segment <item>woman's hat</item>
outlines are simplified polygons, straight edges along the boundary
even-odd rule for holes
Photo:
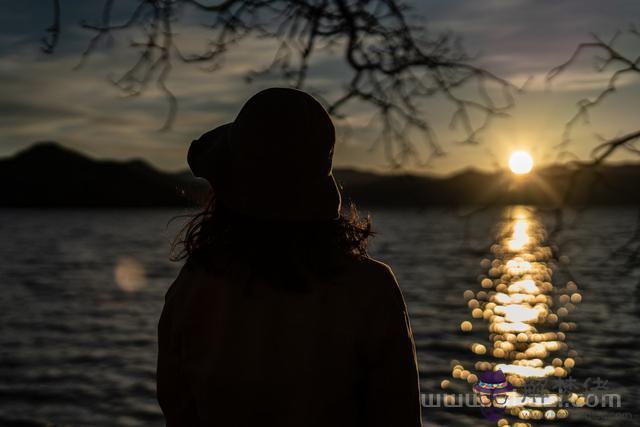
[[[190,145],[188,163],[195,176],[206,178],[212,184],[218,200],[228,209],[249,216],[267,219],[286,220],[304,220],[333,219],[339,216],[341,201],[338,189],[332,174],[332,159],[335,140],[335,130],[329,115],[318,101],[303,91],[285,88],[271,88],[259,92],[245,103],[234,122],[226,124],[206,133]]]
[[[225,175],[226,165],[225,161],[229,159],[229,140],[232,123],[227,123],[203,134],[199,139],[192,141],[188,151],[187,160],[189,166],[195,176],[207,179],[212,184],[219,181]]]
[[[513,387],[506,379],[505,374],[500,370],[495,371],[485,371],[480,376],[480,380],[473,386],[473,390],[477,392],[491,394],[502,393],[512,391]]]

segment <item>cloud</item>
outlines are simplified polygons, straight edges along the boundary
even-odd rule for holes
[[[553,1],[521,0],[514,1],[502,0],[478,1],[450,0],[446,2],[428,0],[417,4],[425,19],[426,26],[435,32],[450,30],[461,36],[469,52],[478,56],[479,63],[487,66],[501,75],[528,74],[543,74],[567,59],[578,44],[590,40],[590,34],[595,33],[607,38],[611,36],[618,30],[625,30],[635,17],[640,16],[640,2],[629,0],[613,0],[606,2],[598,0],[575,0]],[[580,65],[582,71],[590,70],[592,64],[586,62]]]
[[[78,53],[44,56],[35,50],[22,48],[0,58],[0,134],[4,143],[0,146],[0,155],[7,155],[37,140],[57,140],[96,156],[122,158],[141,157],[150,159],[158,166],[169,169],[185,169],[185,153],[190,141],[209,129],[234,118],[242,104],[251,94],[264,87],[281,84],[277,78],[265,77],[248,86],[243,78],[260,64],[269,64],[275,48],[265,41],[252,40],[227,55],[223,69],[209,73],[196,66],[176,63],[167,84],[179,100],[179,112],[173,129],[167,133],[159,131],[166,117],[168,106],[165,96],[152,82],[142,95],[131,98],[123,98],[121,93],[107,81],[106,76],[123,72],[135,59],[134,53],[129,51],[101,51],[94,54],[81,70],[73,70],[78,61]],[[326,93],[333,81],[327,76],[312,76],[309,83]],[[193,46],[204,37],[197,30],[192,34],[181,35],[177,40],[184,45]]]
[[[153,84],[142,96],[126,99],[105,79],[109,74],[121,72],[136,59],[127,47],[128,36],[117,38],[112,48],[104,48],[94,55],[82,70],[72,71],[89,36],[73,25],[81,16],[95,19],[95,3],[68,10],[63,43],[59,52],[52,56],[39,54],[37,41],[48,19],[48,13],[26,1],[33,9],[34,17],[26,34],[26,6],[14,5],[13,22],[0,33],[0,119],[1,155],[6,155],[37,140],[57,140],[96,156],[121,158],[142,157],[163,168],[180,169],[185,167],[185,153],[190,141],[212,127],[233,119],[244,100],[261,88],[282,83],[275,77],[265,77],[248,86],[243,78],[247,73],[271,62],[275,46],[266,40],[249,40],[230,50],[221,69],[213,73],[204,72],[198,66],[175,63],[168,85],[179,99],[179,111],[174,129],[169,132],[158,132],[168,111],[164,95]],[[544,77],[550,68],[565,60],[578,42],[586,40],[588,31],[606,32],[626,25],[627,16],[639,16],[640,2],[619,0],[606,7],[596,0],[552,2],[496,0],[477,2],[455,0],[443,1],[431,0],[417,3],[431,31],[452,30],[462,35],[471,52],[479,54],[479,63],[517,82],[535,77],[529,93],[519,98],[512,120],[498,122],[485,138],[489,149],[508,150],[514,143],[515,135],[527,135],[521,138],[550,146],[556,143],[564,122],[570,117],[579,98],[589,96],[606,82],[604,76],[593,73],[588,55],[553,85],[553,94],[545,93]],[[365,105],[353,104],[348,109],[349,116],[341,135],[350,135],[336,151],[336,164],[364,167],[385,166],[382,151],[369,152],[376,133],[371,110]],[[451,143],[460,137],[448,129],[449,104],[436,100],[429,103],[428,115],[439,131],[441,142],[452,155],[435,165],[443,171],[474,165],[490,164],[491,158],[485,153],[487,147],[461,147]],[[338,47],[317,57],[310,71],[310,86],[327,98],[336,97],[349,75]],[[625,129],[624,123],[633,123],[629,105],[639,86],[637,80],[626,79],[620,82],[626,90],[617,95],[625,105],[625,109],[614,114],[603,111],[604,122],[597,124],[602,133],[612,134]],[[196,25],[191,16],[187,24],[177,28],[176,40],[184,52],[196,52],[207,43],[206,29]]]

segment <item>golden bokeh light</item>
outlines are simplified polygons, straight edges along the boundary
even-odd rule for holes
[[[147,283],[146,273],[143,264],[135,258],[130,256],[125,256],[118,259],[114,271],[114,278],[117,286],[125,292],[129,293],[136,292],[144,288]]]
[[[555,257],[546,235],[544,224],[534,210],[523,207],[508,208],[490,249],[493,259],[483,258],[479,264],[483,271],[477,277],[478,288],[465,290],[463,295],[474,323],[467,320],[460,323],[460,330],[474,336],[468,344],[469,351],[482,359],[475,361],[474,369],[465,369],[457,360],[446,386],[451,387],[450,381],[460,380],[473,385],[483,370],[501,371],[515,390],[507,392],[506,413],[524,420],[554,420],[568,418],[569,412],[561,406],[561,395],[545,386],[538,396],[525,396],[519,393],[537,380],[568,378],[576,366],[576,353],[567,337],[577,326],[571,314],[582,301],[583,295],[574,281],[565,281],[567,276],[559,270],[554,274],[555,266],[568,264],[568,257]],[[516,161],[511,167],[515,174],[531,170],[532,161],[523,165]],[[584,396],[575,395],[575,407],[586,404]],[[477,337],[480,330],[488,332],[488,340]],[[505,426],[531,425],[516,422]]]

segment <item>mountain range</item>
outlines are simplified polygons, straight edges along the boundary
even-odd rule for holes
[[[447,205],[486,205],[527,204],[544,206],[602,204],[640,204],[640,164],[607,164],[592,168],[580,168],[569,165],[554,165],[542,168],[523,176],[516,176],[507,171],[483,172],[471,169],[446,177],[405,174],[381,174],[350,169],[336,169],[334,173],[345,194],[345,198],[366,206],[384,206],[391,207]],[[142,160],[122,161],[96,160],[52,142],[39,142],[8,158],[0,159],[0,207],[130,207],[187,206],[201,203],[206,197],[208,186],[205,181],[196,178],[189,172],[169,173],[158,170]]]

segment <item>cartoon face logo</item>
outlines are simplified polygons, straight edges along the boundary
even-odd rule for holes
[[[500,369],[496,371],[487,371],[482,373],[478,382],[473,387],[474,392],[476,392],[481,406],[481,412],[485,418],[491,421],[497,421],[504,417],[506,404],[508,399],[507,393],[513,390],[513,386],[507,381],[505,375]]]

